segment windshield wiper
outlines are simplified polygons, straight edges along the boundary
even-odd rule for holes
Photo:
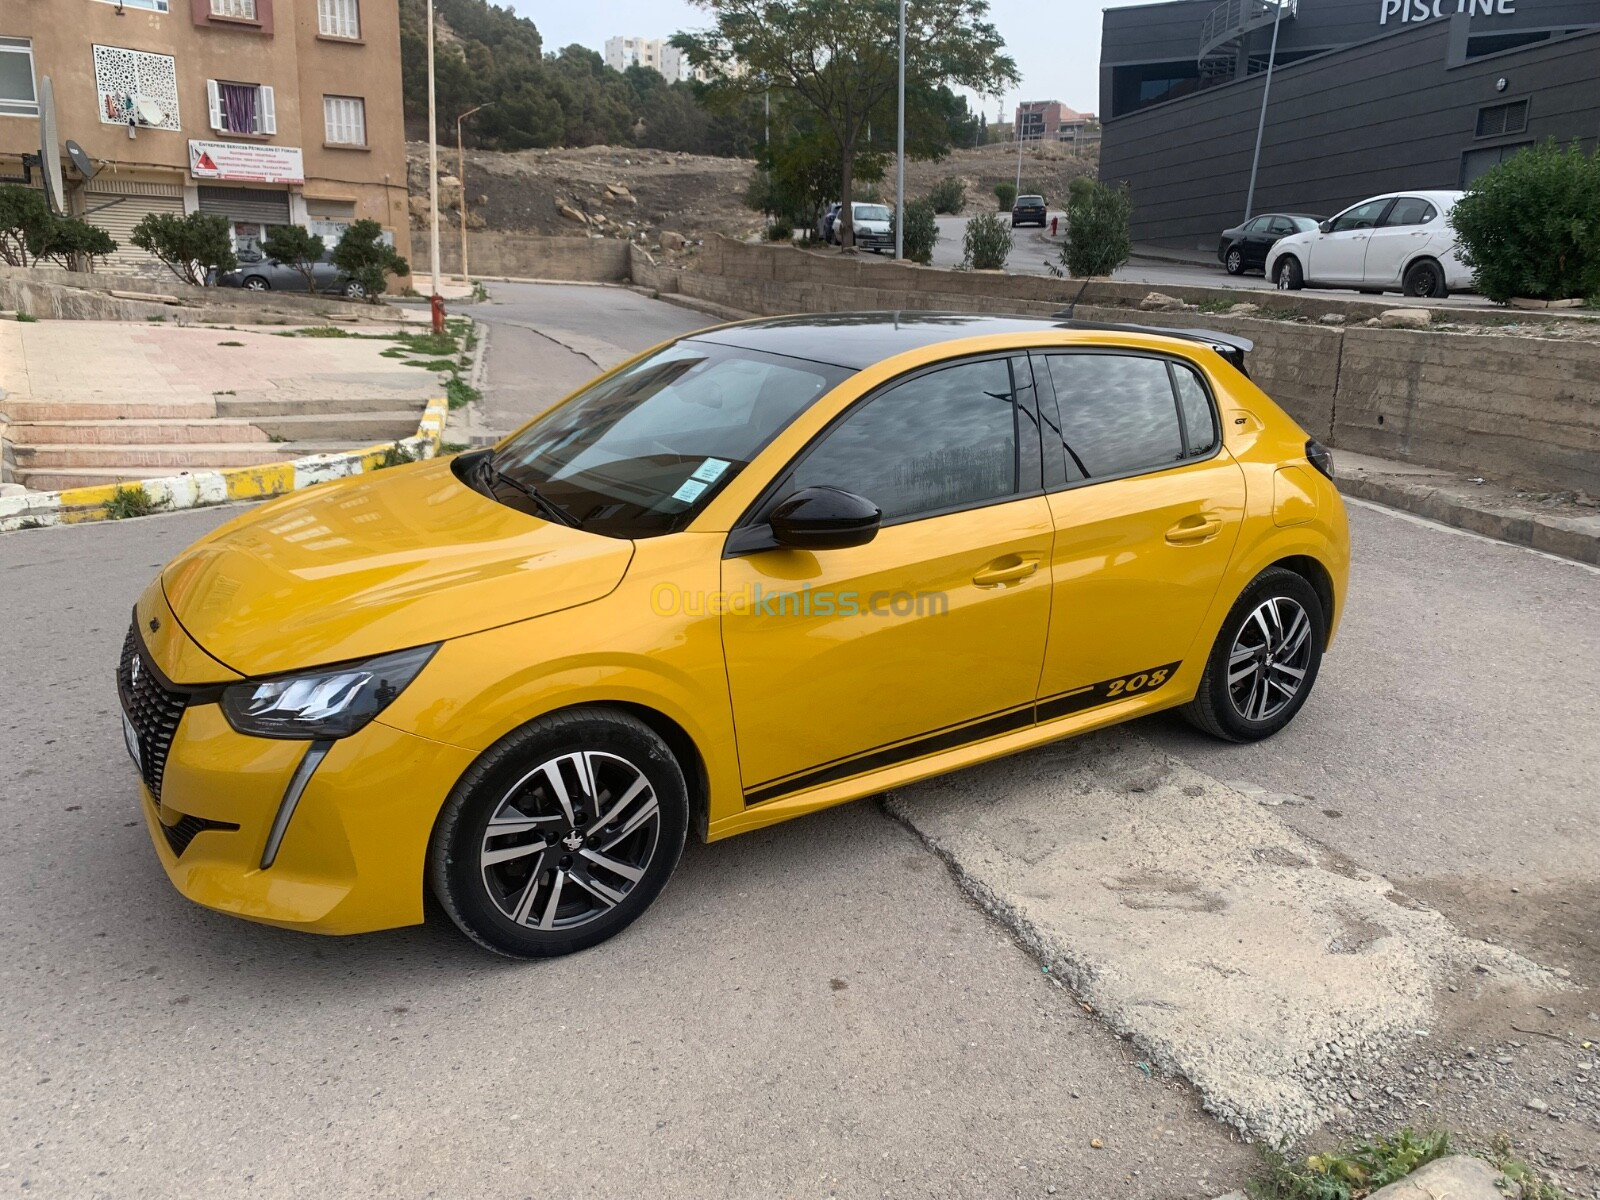
[[[508,485],[532,501],[539,510],[561,524],[574,528],[581,528],[581,521],[557,505],[534,486],[516,478],[496,467],[491,458],[486,456],[482,461],[482,469],[492,485],[502,483]]]

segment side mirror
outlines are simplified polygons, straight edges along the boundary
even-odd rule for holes
[[[771,515],[770,524],[775,539],[780,546],[809,550],[837,549],[863,545],[873,540],[880,527],[882,514],[878,506],[861,496],[832,487],[810,487],[798,491],[781,502]]]
[[[1327,234],[1332,232],[1332,220],[1324,220],[1319,223],[1319,228],[1322,233]]]

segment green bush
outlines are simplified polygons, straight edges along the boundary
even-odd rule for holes
[[[104,230],[75,217],[53,218],[52,226],[38,257],[51,259],[68,270],[91,271],[97,261],[115,253],[119,244]]]
[[[928,199],[908,201],[905,208],[906,224],[902,245],[905,258],[923,264],[930,263],[934,246],[939,238],[934,206]],[[891,213],[891,236],[895,230],[894,215]]]
[[[961,181],[952,177],[945,177],[937,182],[930,191],[927,198],[932,205],[935,213],[955,214],[960,212],[965,202],[965,188]]]
[[[347,226],[331,257],[332,263],[362,287],[369,302],[377,304],[386,287],[388,274],[403,276],[411,273],[406,259],[381,240],[382,230],[378,223],[370,219],[360,219]]]
[[[1008,222],[995,213],[983,213],[969,219],[964,239],[965,265],[975,270],[990,270],[1003,268],[1014,244],[1014,238]]]
[[[777,218],[767,227],[766,234],[769,241],[776,242],[786,242],[793,239],[793,224],[786,218]]]
[[[1069,203],[1072,199],[1084,197],[1092,193],[1097,184],[1095,177],[1083,175],[1072,178],[1068,185]]]
[[[67,269],[82,270],[92,269],[95,261],[116,251],[118,245],[105,231],[76,217],[59,217],[50,211],[42,191],[17,185],[0,185],[0,259],[13,266],[27,266],[48,259]]]
[[[1061,257],[1070,275],[1078,277],[1109,276],[1126,263],[1131,255],[1131,197],[1126,185],[1114,186],[1082,177],[1072,180],[1067,211],[1067,234]]]
[[[1002,182],[995,185],[994,192],[998,201],[999,211],[1010,212],[1014,205],[1018,192],[1016,186],[1009,182]]]
[[[1553,140],[1517,153],[1471,184],[1450,218],[1457,233],[1461,259],[1474,270],[1477,289],[1493,301],[1502,303],[1516,297],[1543,300],[1586,298],[1600,294],[1600,154],[1587,154],[1576,144],[1563,150]]]
[[[260,244],[262,252],[270,259],[293,269],[303,276],[308,293],[316,291],[314,267],[326,251],[324,239],[300,225],[269,226]]]
[[[233,270],[238,265],[233,249],[230,223],[226,217],[195,212],[180,217],[172,214],[148,214],[135,225],[131,238],[133,245],[157,256],[181,281],[203,287],[212,281],[212,270],[220,274]]]

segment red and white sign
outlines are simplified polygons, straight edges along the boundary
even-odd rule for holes
[[[303,156],[300,147],[214,141],[189,140],[190,170],[195,178],[233,180],[264,183],[304,184]]]

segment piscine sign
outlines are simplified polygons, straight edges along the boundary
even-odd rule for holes
[[[1517,0],[1381,0],[1380,25],[1385,25],[1391,20],[1401,23],[1417,23],[1439,19],[1458,13],[1487,16],[1515,16]]]

